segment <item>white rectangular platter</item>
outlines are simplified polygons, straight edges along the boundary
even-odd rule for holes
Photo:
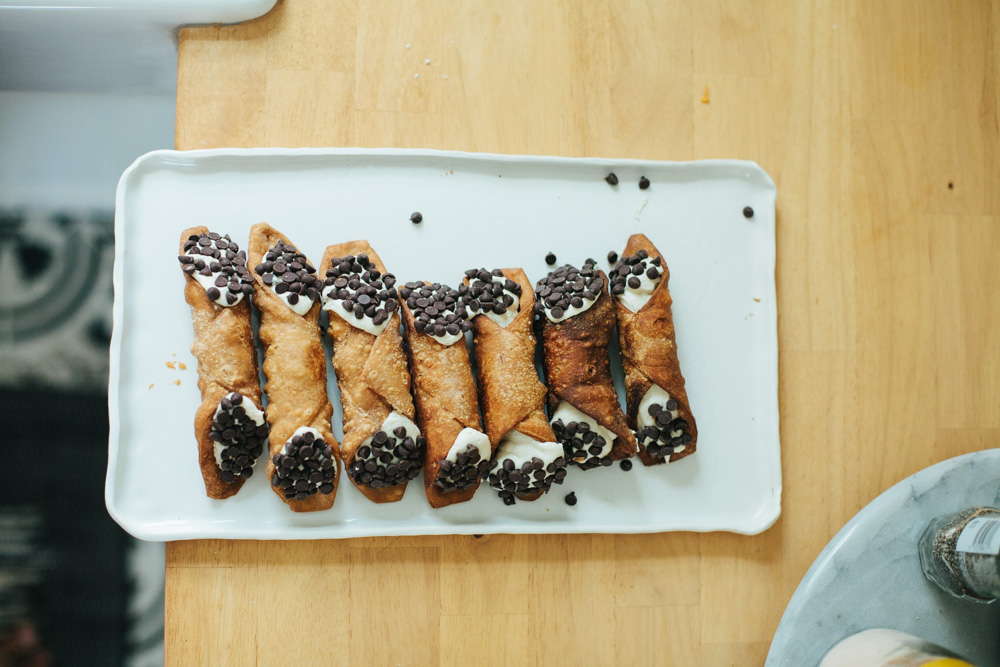
[[[781,478],[777,386],[774,183],[755,163],[738,161],[667,162],[515,156],[395,149],[226,149],[187,152],[157,151],[139,158],[122,176],[117,192],[113,330],[109,392],[110,434],[106,502],[113,519],[134,536],[150,540],[207,538],[304,539],[392,535],[517,533],[620,533],[723,530],[751,534],[766,530],[780,515]],[[608,250],[620,251],[630,233],[644,232],[668,262],[679,358],[699,432],[698,452],[673,464],[645,468],[637,458],[631,472],[615,466],[584,471],[572,466],[565,482],[540,500],[507,507],[486,484],[470,502],[432,511],[426,501],[421,478],[412,481],[400,503],[372,504],[344,477],[333,509],[309,514],[292,513],[269,488],[262,464],[236,497],[222,501],[206,498],[198,464],[192,419],[200,401],[195,360],[190,352],[193,334],[177,256],[181,231],[197,224],[228,235],[245,249],[251,225],[265,220],[283,232],[316,264],[329,244],[366,237],[399,281],[430,280],[457,286],[467,268],[522,267],[534,283],[547,272],[546,253],[579,267],[590,256],[606,271]],[[329,395],[334,408],[334,435],[342,437],[339,392],[328,360]],[[621,366],[616,343],[611,350],[613,371],[622,396]],[[612,188],[603,179],[613,171],[621,182]],[[580,501],[573,507],[563,501],[571,490]],[[420,225],[409,221],[414,210],[424,215]],[[637,187],[641,175],[652,183],[648,190]]]

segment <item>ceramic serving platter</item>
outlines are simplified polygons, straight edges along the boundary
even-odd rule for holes
[[[685,530],[757,533],[771,526],[780,514],[781,480],[777,388],[774,183],[756,163],[737,161],[664,162],[498,155],[399,149],[224,149],[186,152],[156,151],[139,158],[122,176],[117,190],[114,324],[109,391],[110,434],[106,502],[113,519],[134,536],[150,540],[206,538],[306,539],[390,535],[515,533],[631,533]],[[190,352],[193,335],[177,255],[180,232],[198,224],[228,235],[245,249],[251,225],[264,220],[282,231],[316,264],[329,244],[366,237],[399,281],[428,280],[457,285],[468,267],[522,267],[534,283],[547,272],[546,253],[578,266],[591,256],[607,271],[607,252],[621,250],[630,233],[644,232],[660,250],[668,263],[679,357],[699,431],[698,452],[673,464],[645,468],[637,458],[630,472],[615,466],[585,471],[572,467],[564,483],[538,501],[507,506],[485,485],[472,501],[433,511],[426,502],[421,478],[413,481],[399,503],[378,505],[366,500],[344,477],[332,510],[295,514],[270,490],[262,464],[236,497],[221,501],[205,497],[192,421],[199,402],[196,361]],[[328,359],[329,396],[334,407],[334,434],[342,437],[339,392]],[[611,348],[612,368],[622,396],[621,364],[616,343]],[[572,490],[580,501],[573,507],[563,501]],[[610,171],[619,177],[617,187],[603,180]],[[424,216],[419,226],[409,220],[415,210]],[[642,175],[652,183],[645,191],[637,186]]]

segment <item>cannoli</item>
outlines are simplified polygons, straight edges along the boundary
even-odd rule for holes
[[[676,461],[695,452],[697,443],[697,428],[690,406],[678,360],[671,309],[672,300],[668,288],[669,270],[660,253],[645,235],[635,234],[630,237],[621,257],[611,274],[610,287],[617,309],[622,361],[624,366],[628,425],[636,432],[640,458],[646,466]]]
[[[459,291],[438,283],[409,282],[399,291],[419,426],[426,440],[423,468],[426,495],[431,506],[437,508],[470,500],[489,469],[492,450],[489,439],[481,429],[476,389],[464,336],[471,328]]]
[[[535,312],[541,328],[548,395],[549,416],[553,431],[564,448],[565,456],[583,469],[611,465],[613,461],[631,457],[636,451],[635,438],[620,407],[610,372],[608,347],[615,325],[615,308],[605,289],[607,282],[605,274],[594,266],[594,260],[588,259],[581,270],[567,264],[551,272],[537,283]]]
[[[259,336],[264,350],[264,370],[268,403],[265,415],[271,429],[267,470],[272,489],[296,512],[323,510],[333,506],[339,478],[339,446],[331,431],[332,408],[326,392],[326,363],[319,324],[321,282],[315,277],[315,269],[284,235],[266,223],[258,223],[250,231],[249,258],[255,284],[254,305],[260,312]]]
[[[488,480],[505,504],[512,505],[518,499],[533,501],[549,490],[553,483],[561,485],[567,473],[564,453],[545,417],[546,388],[539,380],[534,364],[536,341],[532,328],[535,300],[531,284],[521,269],[469,269],[464,282],[470,288],[462,294],[462,300],[472,320],[480,396],[486,433],[495,448]]]
[[[254,465],[266,445],[269,428],[262,411],[256,350],[251,332],[251,309],[249,295],[253,294],[253,282],[248,270],[246,254],[227,235],[222,236],[203,227],[186,229],[181,235],[179,262],[186,276],[185,298],[190,307],[194,332],[192,351],[197,360],[198,384],[203,401],[195,416],[195,434],[199,450],[199,461],[207,496],[223,500],[236,494],[253,472]]]
[[[367,241],[361,240],[327,247],[319,268],[326,268],[322,291],[323,309],[330,311],[328,332],[333,342],[333,364],[341,394],[344,431],[341,454],[348,477],[366,497],[377,503],[394,502],[402,498],[408,482],[418,476],[425,442],[414,422],[416,415],[410,391],[410,377],[399,331],[398,300],[395,277],[386,271],[385,266]]]

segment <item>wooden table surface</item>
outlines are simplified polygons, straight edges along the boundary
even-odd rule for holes
[[[768,0],[544,0],[403,2],[375,0],[283,0],[269,15],[241,26],[189,28],[180,32],[176,148],[276,146],[422,147],[506,153],[661,159],[741,158],[757,161],[776,181],[783,515],[762,535],[694,534],[385,538],[311,542],[176,541],[167,548],[166,653],[168,665],[496,665],[631,664],[761,665],[784,607],[814,557],[851,516],[891,484],[937,461],[1000,444],[1000,159],[998,135],[1000,3],[969,0]]]

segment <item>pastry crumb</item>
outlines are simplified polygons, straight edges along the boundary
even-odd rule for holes
[[[758,303],[762,300],[758,298],[753,298],[753,301]]]
[[[181,380],[180,379],[176,379],[170,382],[176,386],[178,386],[181,384]]]
[[[636,206],[633,211],[633,219],[639,220],[641,216],[643,211],[648,203],[648,197],[642,197]]]
[[[176,362],[172,361],[168,361],[166,362],[165,362],[167,367],[172,369],[176,369]]]
[[[148,387],[148,389],[152,389],[154,387],[154,383],[150,383]]]
[[[701,103],[706,104],[710,103],[709,94],[709,90],[707,84],[704,89],[703,94],[701,99]]]
[[[185,363],[181,362],[178,362],[178,368],[181,370],[186,370],[187,367]]]

